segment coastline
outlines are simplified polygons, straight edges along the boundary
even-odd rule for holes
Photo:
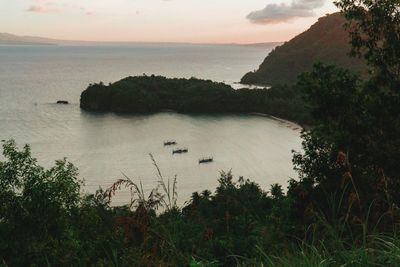
[[[277,117],[266,113],[254,112],[250,112],[248,113],[236,113],[239,114],[245,115],[244,114],[256,116],[265,117],[272,119],[286,125],[290,128],[294,130],[305,130],[309,129],[310,126],[304,125],[302,125],[294,121],[287,120],[283,118]],[[182,113],[172,109],[163,109],[159,111],[159,113],[163,113],[164,112],[169,113],[186,114],[190,115],[192,113]],[[205,115],[215,115],[215,113],[209,113]],[[221,115],[228,114],[226,113],[225,113]]]
[[[305,130],[309,129],[310,126],[304,125],[302,125],[296,122],[284,119],[279,117],[273,116],[269,114],[257,112],[252,112],[248,113],[248,114],[256,116],[268,117],[269,118],[277,121],[283,124],[287,125],[287,127],[293,130]]]

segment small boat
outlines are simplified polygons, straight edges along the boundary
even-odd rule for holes
[[[214,161],[212,157],[208,158],[204,158],[199,160],[199,164],[208,163],[213,162]]]
[[[69,102],[65,100],[59,100],[55,103],[60,104],[69,104]]]
[[[177,143],[177,142],[173,140],[169,141],[165,141],[164,143],[164,146],[169,146],[178,144]]]
[[[188,149],[186,148],[182,148],[184,149],[179,149],[173,150],[172,154],[177,154],[188,153]]]

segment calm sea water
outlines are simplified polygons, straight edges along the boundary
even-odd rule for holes
[[[209,116],[193,116],[170,113],[161,113],[147,116],[91,113],[79,110],[79,96],[89,83],[102,81],[106,83],[118,80],[129,75],[150,74],[159,74],[171,77],[197,77],[232,83],[237,82],[244,73],[257,67],[268,52],[266,48],[230,46],[192,45],[163,45],[140,44],[127,46],[0,46],[0,139],[14,138],[19,145],[30,144],[34,155],[44,166],[51,166],[54,160],[66,157],[79,168],[81,178],[85,180],[85,192],[94,192],[99,186],[106,188],[124,174],[137,181],[142,180],[145,190],[156,186],[156,172],[148,153],[153,154],[165,178],[177,175],[179,202],[184,203],[194,191],[215,188],[220,170],[231,171],[237,176],[243,176],[257,182],[266,189],[273,183],[285,183],[291,177],[296,177],[291,161],[291,149],[300,150],[299,130],[295,130],[290,125],[264,117],[251,115]],[[181,147],[189,148],[189,154],[172,155],[172,148],[164,147],[163,140],[175,139]],[[128,202],[128,192],[122,192],[116,196],[115,203],[122,204]],[[204,156],[213,156],[216,162],[199,166],[198,159]],[[71,101],[69,105],[57,105],[53,103],[60,99]]]

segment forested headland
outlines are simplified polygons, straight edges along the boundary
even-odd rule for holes
[[[193,78],[189,79],[166,78],[161,76],[150,75],[152,76],[143,76],[129,77],[108,85],[101,83],[91,84],[81,95],[80,105],[82,109],[90,111],[102,111],[140,113],[150,113],[168,110],[184,113],[220,114],[229,113],[263,113],[304,124],[310,124],[312,118],[304,108],[304,103],[297,87],[281,86],[270,89],[242,89],[234,90],[231,86],[221,83]]]

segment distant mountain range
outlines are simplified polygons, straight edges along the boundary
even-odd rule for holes
[[[63,40],[47,38],[43,37],[25,36],[20,36],[8,33],[0,33],[0,45],[123,45],[136,44],[141,42],[111,42],[91,41],[69,40]],[[270,49],[282,43],[278,42],[268,42],[264,43],[244,44],[234,44],[236,43],[228,44],[220,44],[223,45],[231,45],[248,46],[264,48]],[[186,44],[184,43],[159,43],[162,44]]]
[[[282,44],[282,42],[265,42],[263,43],[256,43],[244,44],[239,44],[242,46],[261,47],[259,48],[273,48],[277,46]],[[233,44],[236,45],[238,44]]]
[[[0,33],[0,44],[6,44],[25,45],[33,45],[31,44],[40,45],[53,45],[58,43],[60,42],[54,39],[38,37],[26,36],[19,36],[7,33]]]
[[[308,30],[295,37],[291,40],[275,48],[266,58],[257,71],[247,73],[242,79],[240,83],[249,84],[271,85],[286,84],[292,84],[296,83],[298,75],[306,71],[310,71],[316,62],[331,64],[350,69],[356,72],[366,74],[366,65],[363,60],[352,58],[347,54],[350,52],[349,36],[343,27],[345,20],[339,13],[334,13],[321,18]]]

